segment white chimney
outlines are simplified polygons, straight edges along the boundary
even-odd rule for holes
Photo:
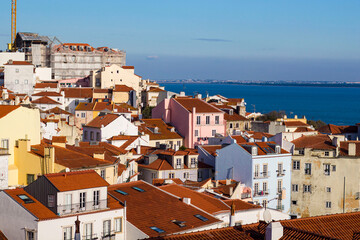
[[[181,97],[185,96],[185,92],[183,91],[181,91],[180,94],[180,96],[183,96]]]
[[[349,142],[348,145],[348,155],[351,156],[356,156],[356,143],[354,142]]]
[[[234,202],[231,206],[230,217],[229,226],[231,227],[235,226],[235,205]]]
[[[191,198],[185,198],[184,196],[183,201],[183,202],[189,205],[191,204]]]
[[[279,240],[283,235],[283,227],[280,222],[272,222],[267,226],[265,236],[265,240]]]
[[[338,137],[334,137],[332,140],[332,142],[333,146],[338,147],[340,142],[339,138]]]
[[[137,145],[136,150],[137,154],[140,155],[141,153],[141,146],[139,145]]]

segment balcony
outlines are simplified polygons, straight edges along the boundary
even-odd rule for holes
[[[0,149],[0,155],[9,155],[9,149],[1,148]]]
[[[242,193],[241,195],[241,199],[244,199],[251,198],[251,193]]]
[[[260,197],[269,195],[269,190],[265,190],[267,191],[263,191],[255,192],[253,196],[256,197]]]
[[[85,235],[81,237],[83,238],[80,239],[85,240],[98,240],[99,238],[98,239],[97,234],[93,234],[89,235]]]
[[[94,211],[100,209],[105,209],[107,206],[107,199],[106,199],[96,202],[98,203],[97,205],[94,201],[82,203],[83,204],[77,203],[65,205],[58,205],[57,210],[58,214],[62,215],[67,214],[80,213],[78,212]]]
[[[255,172],[254,175],[254,179],[262,179],[270,177],[270,172],[261,172],[259,173]]]
[[[102,232],[101,236],[102,235],[101,239],[104,240],[115,240],[115,231],[111,231],[109,232],[105,232],[107,233]]]
[[[284,205],[277,205],[276,209],[279,210],[284,210]]]
[[[277,177],[281,177],[285,175],[285,170],[276,170],[277,174]]]

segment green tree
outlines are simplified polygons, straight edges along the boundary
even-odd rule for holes
[[[142,116],[144,119],[148,119],[152,118],[152,109],[155,107],[145,106],[147,107],[143,108],[142,112]]]
[[[327,125],[326,123],[320,120],[308,120],[308,124],[312,125],[317,130],[321,127]]]

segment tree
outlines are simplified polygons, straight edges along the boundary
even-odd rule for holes
[[[279,118],[281,118],[285,115],[285,111],[271,111],[271,112],[264,114],[257,119],[257,120],[264,121],[274,121]]]
[[[152,109],[155,107],[146,106],[142,111],[142,117],[145,119],[150,119],[152,116]]]
[[[321,127],[327,125],[326,123],[320,120],[315,120],[317,121],[313,120],[308,120],[308,124],[312,125],[317,130]]]

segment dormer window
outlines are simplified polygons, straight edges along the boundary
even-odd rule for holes
[[[149,228],[157,232],[158,233],[164,233],[165,231],[157,227],[153,226]]]
[[[199,214],[198,214],[194,215],[194,216],[204,222],[208,221],[209,219]]]
[[[181,165],[182,160],[181,162],[182,159],[181,158],[177,158],[176,161],[176,168],[181,168],[181,167],[182,163]]]

